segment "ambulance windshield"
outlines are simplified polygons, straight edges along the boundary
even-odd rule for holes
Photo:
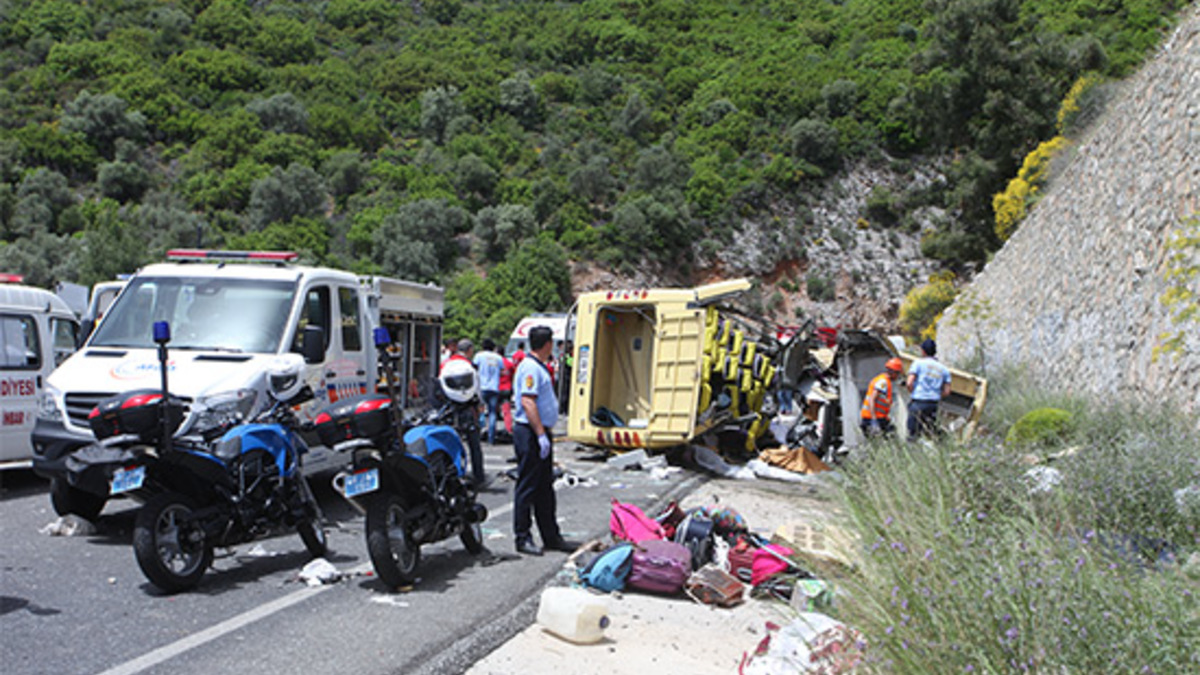
[[[170,348],[238,352],[275,353],[284,337],[295,291],[295,282],[201,277],[149,277],[134,278],[104,317],[89,343],[90,347],[153,348],[153,323],[168,320],[171,330]]]

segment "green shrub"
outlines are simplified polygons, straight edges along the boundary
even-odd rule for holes
[[[1056,408],[1038,408],[1025,414],[1010,428],[1005,438],[1005,443],[1013,447],[1044,446],[1059,445],[1069,438],[1075,427],[1075,419],[1071,412]]]
[[[810,273],[806,279],[806,291],[810,299],[820,302],[827,302],[836,299],[836,285],[827,277],[819,275],[815,273]]]

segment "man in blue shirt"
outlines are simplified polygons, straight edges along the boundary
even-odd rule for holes
[[[517,368],[514,378],[514,447],[518,460],[518,476],[515,490],[513,519],[516,550],[527,555],[542,555],[542,548],[534,543],[531,532],[532,521],[535,517],[544,548],[569,552],[575,547],[563,539],[556,518],[556,499],[553,486],[552,430],[557,421],[558,407],[553,380],[546,365],[553,348],[551,328],[537,325],[529,333],[529,352]]]
[[[504,366],[503,359],[495,350],[496,344],[489,338],[485,338],[482,343],[482,350],[475,356],[474,363],[479,375],[481,397],[486,409],[486,427],[488,431],[488,441],[490,445],[495,445],[495,428],[500,399],[500,380],[501,372]]]
[[[920,346],[923,358],[916,360],[910,368],[906,384],[912,395],[907,422],[907,428],[910,439],[916,438],[918,434],[931,435],[937,431],[937,413],[940,400],[951,393],[951,375],[948,369],[936,359],[936,342],[927,338]]]

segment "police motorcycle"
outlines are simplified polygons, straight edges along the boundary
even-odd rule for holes
[[[189,403],[169,393],[166,344],[170,339],[168,327],[156,325],[154,337],[159,346],[158,357],[161,375],[161,389],[139,389],[115,395],[99,402],[89,413],[88,421],[96,442],[79,448],[66,457],[64,481],[70,490],[70,498],[65,505],[59,503],[59,495],[52,492],[56,510],[95,520],[109,497],[129,497],[142,504],[158,494],[172,488],[175,477],[173,467],[182,453],[208,453],[210,445],[230,428],[240,423],[254,402],[253,393],[247,390],[224,392]],[[175,436],[189,406],[195,420],[186,435]]]
[[[375,328],[374,339],[379,348],[380,369],[385,375],[386,392],[353,397],[327,407],[314,418],[314,425],[324,445],[351,456],[350,468],[334,477],[334,487],[356,508],[364,513],[368,553],[378,578],[391,588],[409,585],[415,580],[421,546],[457,535],[470,554],[483,552],[482,524],[487,518],[486,507],[478,503],[476,490],[464,473],[462,440],[451,425],[431,423],[432,418],[403,421],[393,369],[386,345],[391,341],[386,328]]]
[[[323,556],[328,548],[320,508],[300,469],[301,459],[307,449],[297,432],[300,426],[292,408],[314,397],[312,391],[303,381],[304,359],[296,353],[279,356],[266,371],[269,406],[249,420],[238,420],[208,445],[170,444],[146,473],[154,475],[156,487],[135,518],[133,541],[135,557],[146,578],[164,591],[177,592],[197,586],[213,560],[213,547],[226,547],[254,540],[283,527],[295,528],[311,556]],[[155,323],[155,338],[163,354],[170,334],[166,322]],[[137,478],[124,471],[113,479],[114,487],[137,484]]]

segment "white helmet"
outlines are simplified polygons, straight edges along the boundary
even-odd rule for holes
[[[269,362],[266,374],[268,389],[272,397],[279,401],[287,401],[294,397],[300,390],[304,384],[303,374],[305,363],[303,357],[297,354],[291,353],[277,356]]]
[[[468,360],[455,358],[447,361],[444,365],[439,376],[439,382],[444,393],[449,400],[459,403],[467,403],[478,395],[478,384],[477,375],[474,367]]]

